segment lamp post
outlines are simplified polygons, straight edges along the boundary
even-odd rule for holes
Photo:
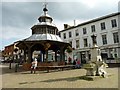
[[[97,38],[97,36],[93,34],[91,37],[92,38],[93,46],[93,48],[96,44],[97,46],[96,36]]]

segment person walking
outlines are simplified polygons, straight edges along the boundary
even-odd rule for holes
[[[80,59],[77,59],[76,64],[78,69],[79,67],[80,69]]]

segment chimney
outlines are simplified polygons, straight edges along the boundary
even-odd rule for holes
[[[66,29],[70,28],[70,25],[66,24],[64,24],[64,29]]]
[[[76,20],[74,20],[74,26],[76,26]]]

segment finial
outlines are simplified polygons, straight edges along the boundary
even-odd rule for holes
[[[47,4],[49,4],[45,1],[47,0],[45,0],[43,7],[44,6],[43,12],[44,10],[44,12],[48,11],[47,8]]]

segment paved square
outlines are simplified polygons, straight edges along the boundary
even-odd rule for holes
[[[11,69],[11,71],[8,67],[8,65],[0,65],[0,68],[3,68],[3,71],[1,77],[2,75],[2,88],[118,88],[118,68],[107,68],[107,72],[112,75],[107,78],[105,78],[97,79],[93,81],[89,81],[77,78],[86,74],[86,70],[82,69],[75,69],[71,70],[59,71],[54,72],[54,71],[49,73],[38,71],[37,70],[36,74],[30,74],[30,71],[20,71],[16,73],[14,72],[14,68]]]

